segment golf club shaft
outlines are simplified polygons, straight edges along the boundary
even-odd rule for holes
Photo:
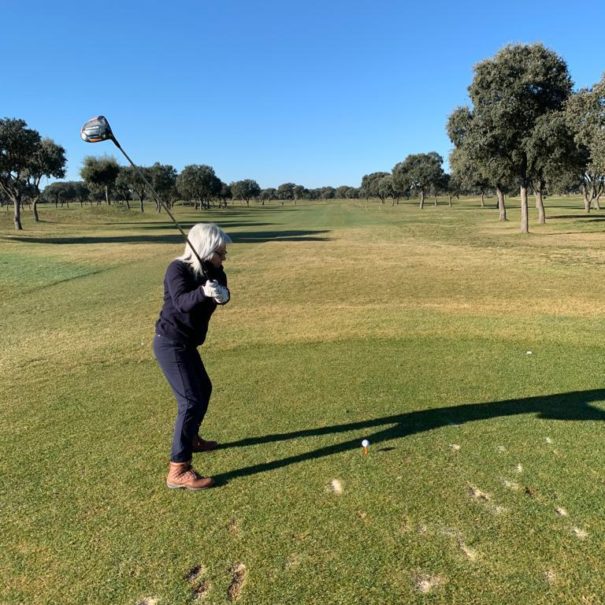
[[[200,263],[200,267],[203,277],[208,278],[204,269],[202,260],[192,244],[189,240],[187,235],[180,225],[176,220],[166,204],[162,201],[149,181],[145,176],[143,172],[131,159],[121,146],[113,134],[112,134],[110,138],[116,146],[119,149],[130,164],[137,172],[144,182],[148,187],[152,194],[156,203],[164,209],[169,217],[183,236],[186,242]]]

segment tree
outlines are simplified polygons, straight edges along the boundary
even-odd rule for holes
[[[120,197],[126,201],[128,207],[130,208],[129,201],[134,194],[138,199],[140,212],[144,213],[144,202],[147,198],[148,192],[148,187],[142,177],[134,167],[130,166],[126,166],[121,168],[115,183],[116,191]],[[144,175],[147,180],[151,182],[151,176],[150,169],[145,167],[138,168]]]
[[[304,199],[307,194],[307,190],[304,186],[300,185],[295,185],[293,189],[293,192],[294,200]]]
[[[565,113],[567,122],[572,130],[575,141],[579,146],[585,157],[585,161],[582,172],[582,189],[586,212],[590,211],[593,200],[597,201],[604,191],[605,187],[605,122],[605,73],[599,82],[593,87],[580,90],[570,98],[567,104]]]
[[[396,204],[395,203],[395,190],[393,180],[393,176],[389,173],[377,180],[377,193],[383,204],[387,197],[391,197],[393,201],[392,205]]]
[[[361,183],[361,193],[367,200],[371,197],[377,197],[381,199],[381,202],[384,202],[384,198],[379,195],[379,182],[383,177],[391,175],[387,172],[375,172],[363,176]]]
[[[232,190],[230,185],[221,181],[220,191],[218,195],[222,205],[222,207],[227,208],[227,200],[232,198]]]
[[[27,177],[28,171],[39,148],[41,140],[39,133],[32,129],[27,128],[25,120],[5,118],[0,120],[0,189],[13,204],[14,208],[14,225],[16,230],[22,230],[21,215],[21,207],[23,195],[28,186]]]
[[[256,181],[249,179],[239,180],[230,184],[232,197],[236,199],[244,200],[249,207],[249,200],[259,197],[261,193],[261,189]]]
[[[265,201],[269,201],[272,200],[277,199],[277,192],[275,188],[267,188],[261,190],[260,196],[259,196],[262,202],[262,205],[264,205]]]
[[[473,81],[469,88],[469,95],[473,105],[472,114],[473,131],[472,144],[475,148],[471,154],[485,162],[492,161],[507,168],[519,187],[521,199],[521,232],[529,233],[528,216],[528,190],[535,176],[535,160],[537,155],[547,152],[542,149],[532,147],[531,140],[538,118],[560,110],[571,93],[571,81],[566,64],[557,54],[540,44],[527,45],[509,45],[497,53],[495,57],[479,63],[476,67]],[[531,148],[534,154],[533,164],[527,154]]]
[[[354,187],[347,187],[346,191],[345,192],[345,198],[348,199],[358,199],[360,196],[360,192],[358,188]]]
[[[219,195],[221,188],[221,180],[216,176],[213,168],[206,165],[187,165],[177,177],[177,188],[182,197],[188,200],[193,200],[197,209],[199,203],[200,208],[210,208],[210,200]]]
[[[92,192],[103,192],[107,204],[110,204],[109,192],[113,190],[117,178],[120,171],[120,167],[114,157],[110,156],[104,156],[98,157],[88,156],[83,159],[83,165],[80,171],[81,176]]]
[[[424,208],[424,202],[426,194],[432,187],[437,187],[443,178],[444,172],[442,167],[443,159],[437,152],[430,152],[429,153],[413,154],[406,157],[404,161],[395,165],[393,169],[393,182],[395,187],[400,191],[407,191],[418,192],[420,196],[420,208]]]
[[[277,191],[277,199],[284,200],[294,200],[294,190],[296,186],[294,183],[287,182],[282,184],[278,186]]]
[[[41,178],[46,177],[61,178],[65,176],[65,169],[66,161],[64,148],[58,145],[48,138],[44,138],[40,142],[26,170],[26,177],[31,189],[33,196],[33,212],[35,222],[39,222],[39,216],[37,206],[41,195],[40,188]]]
[[[532,176],[532,187],[535,195],[539,224],[545,224],[545,212],[543,198],[548,184],[561,181],[565,174],[577,175],[581,174],[585,158],[574,140],[573,134],[568,126],[564,111],[553,111],[537,118],[530,137],[526,139],[526,154],[528,162],[528,171]]]
[[[488,149],[483,145],[482,134],[472,113],[467,107],[459,107],[450,115],[447,125],[448,136],[455,146],[450,155],[450,164],[455,185],[471,192],[479,192],[481,199],[481,208],[485,207],[484,199],[487,190],[495,189],[497,195],[500,221],[507,221],[505,195],[512,180],[512,174],[507,163],[500,158],[493,157]]]
[[[171,165],[164,165],[156,162],[148,169],[152,186],[160,199],[167,207],[171,206],[173,201],[178,199],[177,180],[177,170]],[[161,212],[161,205],[156,202],[156,208],[157,212]]]

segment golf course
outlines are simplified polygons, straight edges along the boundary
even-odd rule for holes
[[[605,376],[605,213],[585,212],[580,196],[546,198],[547,224],[539,225],[530,206],[530,234],[519,233],[519,198],[507,198],[509,222],[499,222],[495,198],[440,199],[419,209],[416,199],[382,203],[376,199],[233,203],[226,208],[174,207],[175,218],[187,229],[197,222],[215,222],[232,238],[225,265],[232,301],[215,312],[201,354],[214,386],[203,435],[220,443],[217,451],[193,454],[194,468],[217,481],[214,488],[197,492],[167,489],[165,482],[177,404],[151,350],[167,264],[183,252],[183,239],[164,213],[104,205],[41,206],[38,224],[23,210],[23,231],[15,232],[10,211],[0,210],[0,446],[0,604],[5,605],[182,605],[239,603],[253,605],[379,605],[435,603],[469,605],[599,604],[605,593]]]

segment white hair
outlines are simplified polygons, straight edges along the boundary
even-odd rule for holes
[[[202,261],[206,261],[210,259],[215,252],[220,248],[231,242],[230,237],[219,228],[216,224],[210,223],[197,223],[189,231],[187,236],[189,241],[185,247],[184,253],[176,259],[191,265],[190,266],[196,274],[203,274],[199,260],[193,252],[189,244],[193,247]]]

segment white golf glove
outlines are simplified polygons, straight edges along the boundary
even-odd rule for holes
[[[202,287],[205,297],[210,298],[214,298],[217,296],[217,292],[219,284],[216,280],[208,280]]]
[[[209,280],[202,286],[204,294],[207,298],[212,298],[219,304],[225,304],[229,301],[230,297],[229,291],[226,287],[221,285],[215,280]]]

